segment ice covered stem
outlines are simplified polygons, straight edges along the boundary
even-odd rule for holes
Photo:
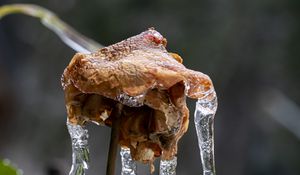
[[[125,148],[121,147],[120,156],[121,154],[121,160],[122,164],[121,175],[136,175],[137,167],[136,163],[133,160],[130,153],[130,149],[129,148]]]
[[[203,175],[214,175],[216,174],[215,170],[214,151],[214,118],[217,108],[217,97],[215,92],[213,91],[197,101],[196,103],[196,107],[194,115],[194,120],[197,134],[199,149],[200,147],[200,154],[202,163],[203,171]]]
[[[170,160],[161,160],[160,163],[160,167],[159,174],[162,175],[176,175],[177,158],[175,155],[174,158]]]
[[[71,138],[72,144],[72,166],[69,175],[85,175],[88,168],[89,157],[88,140],[88,130],[83,127],[84,126],[71,124],[70,122],[67,122],[67,125],[69,133]]]
[[[27,15],[34,17],[39,18],[42,23],[43,24],[48,28],[58,35],[63,42],[67,45],[73,49],[78,52],[87,53],[89,53],[97,50],[103,46],[92,40],[82,35],[75,30],[70,26],[57,17],[53,12],[49,11],[49,10],[39,6],[31,4],[8,4],[10,5],[6,5],[0,6],[0,19],[7,15],[19,13]]]

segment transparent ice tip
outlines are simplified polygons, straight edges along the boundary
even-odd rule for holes
[[[122,164],[121,175],[136,175],[137,167],[136,163],[135,162],[132,158],[130,153],[130,149],[129,148],[125,148],[121,147],[120,156],[121,154],[121,160]]]
[[[176,175],[177,158],[175,155],[174,158],[170,160],[161,160],[160,162],[160,166],[159,175]]]

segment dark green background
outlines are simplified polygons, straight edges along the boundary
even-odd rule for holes
[[[300,0],[196,0],[192,1],[158,0],[85,0],[39,0],[31,1],[1,0],[0,4],[19,2],[34,3],[48,8],[56,13],[64,20],[82,33],[106,46],[141,32],[153,26],[168,39],[168,50],[179,53],[184,59],[184,64],[189,68],[208,74],[213,81],[218,94],[219,104],[215,126],[217,175],[300,175],[300,145],[299,128],[287,129],[274,119],[273,113],[280,114],[279,117],[296,116],[289,122],[300,128],[300,92],[300,43]],[[28,175],[49,175],[68,174],[71,162],[71,143],[65,126],[66,116],[63,93],[60,83],[60,76],[73,55],[73,51],[62,43],[57,36],[44,27],[35,19],[19,15],[7,17],[0,21],[0,158],[8,158]],[[188,100],[191,113],[190,129],[179,143],[178,166],[177,175],[194,175],[202,173],[193,120],[194,102]],[[104,175],[110,128],[89,125],[91,135],[90,140],[91,156],[92,162],[89,175]],[[147,167],[141,165],[140,174],[147,174]],[[271,105],[276,106],[269,112],[265,110]],[[291,105],[295,110],[289,110]]]

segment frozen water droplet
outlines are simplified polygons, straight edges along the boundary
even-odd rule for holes
[[[162,175],[176,175],[177,158],[175,155],[174,158],[170,160],[161,160],[160,163],[160,167],[159,174]]]
[[[72,141],[72,166],[69,175],[85,175],[86,171],[88,168],[89,157],[88,140],[88,132],[83,126],[79,125],[75,125],[68,122],[67,123],[68,130]]]
[[[101,124],[99,122],[91,120],[91,122],[99,126]],[[100,117],[101,117],[101,116],[100,115]]]
[[[204,96],[204,98],[199,99],[196,103],[196,107],[194,115],[194,120],[197,133],[198,140],[198,144],[200,149],[200,153],[203,169],[203,174],[206,175],[216,175],[215,171],[214,150],[214,129],[213,125],[214,121],[214,117],[217,109],[217,97],[215,91],[213,91],[213,92]]]
[[[187,96],[190,89],[190,84],[189,83],[185,81],[184,83],[185,87],[185,93]]]
[[[66,87],[70,85],[71,83],[72,82],[68,79],[65,79],[64,75],[62,75],[61,80],[62,86],[64,91],[66,88]]]
[[[136,96],[129,96],[129,95],[125,93],[121,93],[121,94],[117,96],[117,100],[123,104],[131,107],[138,107],[142,106],[144,101],[145,95],[143,94]]]
[[[120,154],[121,156],[122,166],[121,175],[136,175],[136,171],[137,167],[136,164],[132,158],[130,153],[130,149],[128,148],[121,148]]]

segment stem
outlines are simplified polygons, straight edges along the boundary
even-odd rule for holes
[[[123,104],[119,103],[118,103],[113,110],[111,116],[113,121],[112,124],[111,134],[109,150],[108,154],[107,167],[106,171],[106,175],[114,175],[115,173],[115,164],[118,147],[119,135],[121,121],[121,117],[123,106]]]
[[[38,18],[40,19],[41,23],[58,35],[63,42],[67,45],[73,49],[78,52],[86,53],[90,53],[96,51],[100,48],[104,46],[86,37],[79,33],[67,24],[60,19],[52,12],[42,7],[36,5],[30,4],[11,4],[9,5],[0,6],[0,19],[7,15],[19,13],[27,15]]]

